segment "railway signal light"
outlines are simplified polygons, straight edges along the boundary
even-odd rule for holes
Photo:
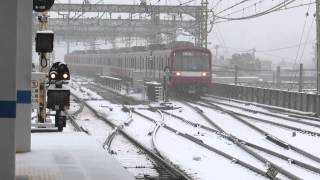
[[[48,79],[52,80],[55,80],[57,77],[57,72],[56,71],[52,71],[51,73],[50,71],[50,78]]]
[[[53,64],[49,72],[49,80],[52,81],[59,81],[70,80],[70,74],[68,66],[66,64],[59,62],[57,62]]]
[[[55,0],[33,0],[33,10],[37,12],[41,12],[48,11],[53,5]]]
[[[58,129],[58,131],[62,131],[65,126],[66,128],[66,117],[64,113],[62,112],[70,108],[70,90],[67,88],[63,87],[64,81],[66,80],[70,80],[70,75],[68,66],[66,64],[59,62],[55,62],[50,69],[49,74],[49,83],[50,85],[47,92],[47,108],[51,110],[56,111],[55,120],[55,125]]]
[[[66,73],[64,73],[62,77],[64,78],[62,79],[68,79],[69,75]]]

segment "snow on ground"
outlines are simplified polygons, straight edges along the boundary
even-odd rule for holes
[[[255,144],[277,152],[283,154],[287,156],[296,158],[305,162],[310,163],[318,167],[320,164],[316,162],[312,161],[308,158],[302,156],[291,150],[287,150],[276,145],[265,139],[265,137],[256,131],[238,121],[232,117],[226,114],[214,110],[199,106],[205,113],[207,115],[216,123],[223,129],[227,132],[238,137],[239,138]],[[304,145],[305,150],[311,152],[312,147],[310,145],[310,141],[313,144],[318,141],[313,136],[303,135],[304,138],[299,138]],[[275,127],[268,125],[264,125],[265,127],[269,126],[273,131],[271,132],[279,132],[280,128],[273,129]],[[292,134],[285,130],[280,132],[287,132],[289,138]],[[316,151],[319,149],[313,146],[313,150]],[[278,134],[275,134],[275,137],[278,137]],[[303,137],[300,134],[299,137]],[[284,133],[280,134],[283,136]]]
[[[142,153],[140,149],[138,149],[122,136],[116,136],[113,141],[111,147],[112,150],[114,154],[113,155],[118,161],[136,177],[142,177],[145,175],[154,176],[158,176],[158,172],[154,169],[154,166],[152,162],[146,157],[144,153]]]
[[[229,179],[255,179],[264,178],[241,166],[232,162],[221,156],[211,152],[206,149],[162,128],[160,128],[156,137],[157,149],[166,157],[186,171],[195,175],[196,178],[203,179],[214,179],[218,178]],[[290,150],[286,150],[266,140],[264,136],[226,114],[204,107],[198,106],[212,120],[228,132],[244,140],[285,155],[297,159],[314,166],[320,168],[320,164]],[[164,122],[171,127],[175,128],[184,133],[186,133],[202,140],[209,145],[229,154],[254,166],[262,170],[266,171],[265,165],[243,151],[232,143],[215,134],[189,126],[170,116],[164,115]],[[90,100],[86,102],[94,109],[114,123],[120,125],[128,121],[129,114],[122,111],[122,106],[113,104],[106,100],[92,100],[98,98],[98,95],[86,88],[82,88],[80,93],[79,85],[75,80],[73,93],[84,99]],[[318,148],[314,147],[319,138],[297,133],[296,137],[292,137],[292,131],[258,122],[250,121],[261,128],[288,142],[298,146],[318,156],[320,155]],[[134,114],[132,122],[128,126],[124,126],[124,131],[137,139],[143,144],[151,149],[153,148],[151,135],[156,125]],[[112,129],[106,127],[105,123],[95,118],[93,114],[84,109],[84,112],[79,115],[79,124],[87,129],[97,137],[98,142],[103,143]],[[296,166],[287,162],[257,151],[262,155],[278,165],[305,179],[320,179],[319,175]],[[214,128],[199,115],[195,111],[181,103],[173,101],[174,107],[182,107],[177,110],[170,110],[169,112],[193,122]],[[117,136],[112,147],[117,154],[121,154],[120,161],[124,163],[130,168],[132,162],[129,154],[126,158],[127,150],[132,151],[131,147],[127,147],[125,139],[119,140]],[[133,107],[142,114],[155,119],[160,120],[160,114],[146,110],[147,106],[139,105]],[[262,115],[261,118],[279,122],[276,118],[272,118]],[[265,109],[254,106],[250,106],[249,108],[266,111]],[[253,115],[252,113],[241,111],[241,113],[246,113]],[[309,130],[316,130],[311,128],[305,127]],[[254,114],[255,117],[260,117],[260,115]],[[121,146],[125,146],[123,151]],[[278,177],[286,179],[280,175]],[[138,170],[133,173],[139,173]]]
[[[288,115],[284,113],[274,112],[269,110],[269,109],[261,107],[254,105],[257,103],[243,103],[225,100],[210,98],[205,98],[209,100],[212,99],[218,102],[220,102],[231,105],[256,111],[268,113],[284,117],[288,117]],[[282,120],[284,119],[274,117],[270,119],[270,116],[268,116],[257,113],[255,116],[261,118],[265,117],[269,117],[270,120],[284,122],[282,123],[287,123],[295,125],[296,123],[288,121]],[[310,115],[310,113],[309,112],[305,112],[294,110],[282,108],[278,108],[284,111],[297,112],[295,113]],[[298,118],[290,118],[295,119],[304,122],[311,122],[320,125],[320,119],[317,123],[317,121],[311,121],[306,119]],[[231,107],[224,105],[218,105],[231,110],[236,110],[238,111],[239,109]],[[240,112],[244,113],[243,109],[242,111],[241,109]],[[305,125],[298,124],[301,126],[305,126]],[[308,127],[310,127],[311,126],[306,126]],[[251,113],[249,112],[248,112],[249,114]]]
[[[271,117],[267,115],[256,113],[248,112],[234,107],[230,107],[225,105],[218,105],[226,109],[231,110],[235,112],[251,116],[272,122],[280,123],[286,125],[293,126],[298,128],[305,129],[316,132],[320,133],[320,128],[295,122],[290,121],[280,118],[275,117]],[[255,106],[251,106],[249,107],[245,107],[247,108],[258,111],[266,112],[268,111]],[[301,122],[309,122],[320,125],[320,122],[313,121],[296,118],[292,118],[298,120]],[[284,117],[288,117],[288,116],[280,114],[276,114],[279,115],[280,115]]]
[[[140,177],[145,174],[152,176],[157,176],[156,170],[152,168],[152,163],[148,160],[146,156],[140,152],[137,148],[130,143],[121,136],[117,135],[111,145],[111,150],[116,153],[112,155],[126,168],[136,177]],[[94,114],[87,108],[85,107],[81,113],[77,117],[77,123],[84,128],[90,132],[90,136],[94,136],[98,143],[103,146],[107,138],[111,133],[113,129],[101,120],[96,118]],[[101,109],[105,109],[99,105],[109,103],[106,101],[90,101],[91,105],[98,105]],[[115,108],[115,112],[119,115],[120,109]],[[118,120],[117,122],[119,125],[120,123]],[[142,168],[135,168],[140,167]]]
[[[204,99],[213,99],[213,100],[222,102],[239,106],[248,106],[251,108],[249,109],[254,109],[263,111],[268,112],[272,111],[272,109],[276,110],[280,112],[282,111],[284,112],[297,113],[299,114],[309,116],[307,115],[311,115],[315,114],[311,112],[307,112],[291,109],[287,109],[289,108],[270,106],[272,105],[260,104],[255,102],[251,102],[240,100],[231,99],[222,97],[218,97],[210,95]]]
[[[307,134],[297,133],[293,137],[293,132],[295,132],[296,131],[286,129],[256,121],[252,121],[246,118],[243,118],[256,125],[265,131],[275,136],[288,143],[298,147],[310,153],[319,157],[320,157],[320,153],[319,148],[315,148],[315,142],[317,145],[320,141],[320,138],[317,136],[312,136]],[[226,106],[220,105],[227,109],[241,113],[264,119],[270,121],[288,125],[309,130],[309,131],[320,132],[320,128],[314,127],[293,122],[286,121],[280,118],[276,118],[261,114],[256,114],[248,112],[243,111],[239,109]],[[250,106],[250,109],[266,112],[268,112],[268,111],[262,108],[254,106]],[[314,121],[309,121],[307,122],[311,122],[315,123]],[[241,105],[244,106],[246,105]]]
[[[185,139],[162,128],[161,128],[157,135],[157,142],[159,150],[166,155],[166,157],[176,164],[182,167],[188,171],[194,174],[195,177],[203,180],[222,179],[265,179],[264,177],[254,173],[250,170],[243,167],[221,156],[211,152],[210,151],[198,146],[196,146],[191,142]]]

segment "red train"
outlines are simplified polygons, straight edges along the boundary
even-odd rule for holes
[[[65,56],[65,61],[68,65],[73,73],[78,73],[90,75],[105,75],[120,78],[126,81],[132,82],[137,74],[142,74],[144,81],[155,81],[162,82],[165,75],[165,70],[169,70],[170,74],[170,80],[169,87],[173,89],[191,92],[202,92],[211,83],[212,75],[211,71],[212,57],[211,53],[208,49],[196,47],[194,47],[192,43],[186,42],[176,42],[166,45],[151,45],[147,47],[137,47],[116,49],[102,50],[75,51]]]

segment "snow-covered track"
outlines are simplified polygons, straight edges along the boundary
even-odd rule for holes
[[[83,132],[83,129],[81,127],[76,121],[74,117],[74,115],[71,115],[66,112],[64,113],[67,115],[67,119],[71,120],[70,121],[70,122],[74,128],[76,132]]]
[[[85,105],[77,96],[73,95],[72,96],[75,100],[80,106],[80,108],[76,111],[71,114],[66,111],[63,112],[67,115],[67,119],[71,120],[70,121],[70,122],[74,128],[75,131],[78,132],[84,132],[89,135],[90,133],[77,123],[76,119],[75,117],[80,114],[83,110],[85,106]]]
[[[316,167],[305,163],[301,161],[276,152],[258,145],[248,142],[242,139],[238,139],[238,141],[247,146],[257,150],[260,151],[264,152],[268,154],[279,158],[283,160],[291,163],[306,169],[314,172],[320,174],[320,169]],[[181,117],[165,111],[163,111],[161,112],[170,116],[180,120],[190,126],[191,126],[195,128],[199,128],[216,134],[224,138],[229,140],[230,136],[224,133],[206,126],[196,123],[194,123]]]
[[[308,116],[302,115],[292,115],[292,113],[285,113],[283,115],[275,114],[277,113],[266,112],[255,110],[227,103],[211,99],[206,99],[203,98],[201,99],[203,102],[207,102],[221,105],[225,106],[239,109],[244,111],[249,112],[256,114],[260,114],[272,117],[279,118],[283,120],[297,123],[314,127],[320,128],[320,119]],[[291,114],[291,117],[287,117],[284,115],[289,115]],[[308,122],[309,121],[315,121],[313,122]],[[316,122],[318,123],[313,123]]]
[[[279,107],[269,105],[261,104],[254,102],[245,101],[234,99],[216,96],[207,94],[204,98],[210,98],[212,99],[224,101],[237,103],[242,104],[252,105],[258,107],[269,110],[271,112],[273,112],[285,114],[293,117],[295,116],[299,116],[302,118],[310,119],[313,120],[320,121],[319,115],[315,113],[311,112],[305,112]]]
[[[233,143],[246,152],[261,162],[264,163],[271,168],[274,169],[287,177],[291,179],[301,179],[301,178],[288,171],[277,165],[269,160],[268,160],[257,153],[250,149],[240,142],[238,138],[236,136],[232,135],[224,130],[218,125],[212,121],[211,122],[210,118],[205,115],[201,109],[190,104],[190,102],[185,102],[186,105],[192,108],[197,112],[205,119],[209,122],[210,121],[216,129],[222,133],[226,134],[230,137],[228,139],[232,141]],[[255,126],[248,123],[243,120],[243,123],[260,132],[260,133],[264,132],[264,131]],[[273,139],[274,139],[276,143],[279,143],[282,147],[282,144],[280,140],[276,139],[272,136],[269,137]],[[230,115],[239,120],[242,120],[240,117],[240,119],[236,116],[235,115],[230,113]],[[195,103],[193,104],[202,105],[199,103]],[[265,135],[267,134],[265,133],[264,133]],[[218,109],[221,110],[223,109]]]
[[[89,83],[86,85],[85,86],[90,89],[94,89],[97,93],[98,94],[109,101],[115,104],[132,105],[137,104],[141,104],[144,102],[136,100],[127,96],[121,94],[111,90],[104,86],[98,83]],[[110,96],[111,95],[113,96]]]
[[[205,105],[202,103],[193,103],[195,104],[206,107],[212,108],[219,111],[227,113],[229,115],[235,119],[239,121],[249,127],[255,130],[266,137],[268,140],[284,148],[293,150],[294,151],[306,157],[310,158],[310,159],[319,163],[320,163],[320,158],[308,152],[307,152],[300,148],[290,144],[276,137],[260,128],[249,122],[245,120],[239,116],[233,113],[233,111],[228,110],[220,106],[213,103],[207,103],[207,105]]]
[[[306,122],[304,122],[290,118],[285,117],[267,113],[254,110],[250,110],[246,108],[241,107],[228,104],[227,105],[228,106],[233,107],[249,112],[253,113],[253,115],[246,114],[244,113],[240,113],[229,109],[225,111],[233,112],[232,113],[238,116],[244,117],[251,120],[262,122],[266,124],[270,124],[271,125],[280,127],[295,131],[296,131],[303,134],[308,134],[314,136],[320,136],[320,132],[312,131],[305,128],[295,126],[277,122],[268,120],[254,116],[254,114],[258,113],[265,114],[268,116],[279,118],[284,120],[287,121],[287,120],[310,126],[315,126],[315,128],[319,128],[319,125],[317,124]],[[216,101],[201,100],[206,104],[215,104],[226,105],[226,104],[227,103],[214,102]]]
[[[178,135],[208,150],[222,156],[226,158],[234,163],[238,164],[250,170],[267,178],[272,178],[268,175],[268,173],[263,171],[258,168],[235,157],[211,146],[202,141],[202,140],[192,136],[186,133],[182,133],[175,129],[169,126],[162,122],[161,126],[157,126],[157,127],[156,131],[158,131],[160,127],[162,127],[172,132],[173,133]],[[159,122],[158,121],[147,116],[134,110],[133,109],[133,113],[137,114],[145,119],[157,124],[159,124]],[[292,179],[301,179],[291,173],[284,170],[281,172],[285,172],[283,174]],[[194,126],[195,124],[186,120],[185,121],[185,122]],[[275,177],[271,177],[277,179],[279,179]],[[211,129],[209,128],[204,128],[207,129]],[[282,169],[279,167],[278,167],[278,168]],[[204,125],[203,128],[205,127]]]
[[[130,135],[124,131],[123,131],[121,127],[119,127],[115,124],[106,118],[89,105],[85,102],[84,101],[85,106],[92,111],[95,115],[97,117],[105,122],[110,126],[114,128],[118,128],[118,132],[137,147],[147,154],[160,168],[160,173],[165,173],[165,176],[169,176],[171,177],[167,179],[178,180],[191,180],[191,178],[177,168],[172,165],[164,159],[155,153],[150,150],[137,140]],[[164,174],[160,174],[161,177]],[[111,139],[110,144],[112,141]]]

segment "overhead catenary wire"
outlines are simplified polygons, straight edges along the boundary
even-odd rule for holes
[[[219,16],[215,14],[213,14],[214,18],[228,20],[242,20],[256,18],[264,15],[269,14],[278,10],[296,1],[297,0],[285,0],[285,1],[276,5],[271,8],[269,8],[269,9],[259,13],[254,14],[249,16],[239,17],[227,17]]]

